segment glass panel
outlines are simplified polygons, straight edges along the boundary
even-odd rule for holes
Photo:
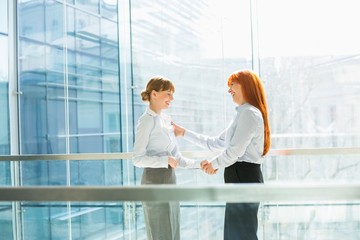
[[[100,5],[99,0],[76,0],[75,4],[79,9],[83,9],[91,12],[97,14],[99,14],[99,9]]]
[[[328,240],[345,239],[354,240],[359,238],[359,222],[360,206],[358,202],[322,202],[318,203],[268,203],[264,204],[260,217],[262,222],[260,226],[261,232],[259,235],[265,240],[274,239],[305,239]]]
[[[119,1],[115,0],[101,0],[101,14],[102,16],[110,19],[114,21],[117,21],[117,2]]]
[[[0,0],[0,70],[0,104],[1,108],[0,119],[0,155],[8,155],[10,152],[10,136],[9,113],[9,77],[8,68],[9,64],[8,43],[8,38],[7,34],[8,30],[8,5],[7,0]],[[8,239],[13,239],[13,217],[12,204],[9,202],[0,202],[0,220],[1,238]],[[10,162],[4,161],[0,161],[0,186],[11,185],[11,175]]]
[[[144,112],[145,106],[142,102],[139,94],[151,77],[155,75],[163,75],[173,80],[176,88],[173,105],[169,111],[175,121],[193,130],[211,135],[218,135],[233,117],[235,107],[227,93],[227,76],[232,72],[238,69],[251,67],[251,40],[249,2],[243,1],[226,1],[225,3],[216,1],[202,1],[192,5],[187,1],[176,1],[170,6],[164,5],[162,1],[133,1],[131,6],[134,79],[134,83],[137,87],[134,92],[134,102],[135,120]],[[186,144],[186,150],[199,149],[190,144]],[[228,116],[221,113],[227,113],[224,107],[229,109]]]
[[[80,152],[121,152],[120,132],[119,67],[117,23],[100,18],[100,1],[76,1],[77,9],[60,1],[51,0],[34,2],[22,0],[18,2],[19,56],[19,82],[22,93],[20,101],[21,130],[20,128],[22,154],[34,154]],[[27,239],[85,239],[106,237],[111,238],[112,234],[122,232],[123,212],[123,205],[104,207],[97,204],[31,203],[24,203],[21,207],[23,211],[21,220],[24,224],[22,236]],[[69,183],[76,185],[115,185],[123,184],[123,161],[90,161],[72,162],[54,161],[25,161],[21,163],[21,184],[26,185],[60,185],[65,186]],[[113,15],[116,4],[103,13],[117,21]],[[0,134],[6,134],[3,130]]]
[[[45,32],[46,42],[52,45],[56,45],[57,46],[62,47],[64,43],[64,26],[65,22],[64,21],[63,4],[57,2],[53,0],[46,0],[45,11],[45,22],[46,20]]]
[[[347,182],[353,182],[360,181],[360,177],[358,173],[360,170],[360,160],[358,155],[352,155],[339,155],[301,156],[272,156],[267,159],[263,166],[263,175],[266,182],[290,182],[321,181],[326,182],[330,181]]]
[[[45,38],[45,4],[41,1],[23,1],[18,4],[18,23],[19,35],[20,39],[24,38],[29,39],[36,41],[44,42]]]
[[[7,33],[8,31],[8,0],[0,0],[0,33]]]
[[[1,109],[0,120],[0,155],[4,155],[9,154],[10,149],[9,120],[9,106],[8,83],[9,79],[8,74],[8,37],[0,35],[0,52],[2,53],[0,56],[0,95]],[[0,166],[0,170],[2,169]],[[7,165],[8,163],[4,164]]]
[[[66,185],[67,181],[66,180],[66,161],[57,161],[53,160],[51,161],[30,161],[22,162],[22,179],[23,185],[29,186],[38,185]]]
[[[24,210],[23,214],[30,220],[23,226],[26,233],[27,239],[60,239],[69,238],[69,225],[71,221],[71,239],[127,239],[146,240],[146,234],[141,204],[137,202],[120,202],[116,203],[106,202],[71,202],[71,211],[68,204],[63,202],[54,202],[50,203],[44,202],[25,202],[20,204]],[[360,203],[355,201],[339,201],[317,202],[311,201],[307,202],[266,202],[261,205],[259,213],[259,227],[258,240],[297,239],[338,240],[338,239],[355,240],[359,238],[359,229]],[[181,239],[202,239],[217,240],[223,238],[223,227],[224,205],[214,202],[193,204],[181,203]],[[11,203],[2,203],[0,207],[1,212],[6,212]],[[11,232],[7,232],[9,228],[3,228],[2,236],[10,236],[5,239],[12,239]],[[133,215],[126,214],[128,210],[133,211]]]
[[[68,213],[66,204],[62,203],[23,203],[21,207],[22,207],[24,211],[23,216],[26,221],[23,225],[24,231],[26,238],[30,240],[43,239],[68,239],[69,231],[68,226],[68,222],[65,217],[70,213]]]
[[[24,215],[28,217],[29,221],[24,226],[24,230],[27,234],[26,239],[34,240],[39,239],[68,239],[70,222],[71,222],[71,239],[134,239],[135,233],[125,233],[124,218],[123,219],[124,213],[123,203],[90,203],[92,202],[79,203],[75,202],[71,203],[71,208],[70,212],[66,203],[61,202],[57,203],[23,203]]]
[[[290,1],[273,0],[271,1],[259,1],[258,5],[261,73],[266,84],[270,109],[270,122],[272,126],[273,138],[272,148],[305,148],[328,147],[350,147],[359,146],[360,140],[360,125],[359,114],[360,64],[359,60],[360,52],[360,30],[354,24],[360,21],[360,17],[356,10],[357,1],[351,0],[323,1]],[[285,11],[276,11],[283,8]]]
[[[159,0],[149,1],[143,0],[131,1],[133,75],[134,79],[134,119],[136,124],[139,117],[144,111],[146,104],[141,101],[140,94],[149,79],[155,75],[163,75],[173,80],[176,88],[172,105],[168,112],[172,117],[174,121],[192,130],[209,135],[218,135],[229,123],[233,116],[235,107],[227,90],[227,77],[234,71],[244,68],[252,68],[252,56],[250,10],[249,1],[228,1],[222,2],[209,0],[205,1],[173,1],[171,5]],[[186,214],[181,216],[182,238],[187,239],[222,239],[223,206],[211,208],[212,214],[218,214],[210,219],[201,219],[202,216],[209,216],[206,209],[198,210],[196,203],[186,210]],[[208,176],[199,170],[176,170],[177,184],[186,185],[219,183],[223,182],[223,170],[219,170],[216,176]],[[201,150],[196,145],[180,140],[181,150]],[[136,168],[135,184],[140,184],[142,169]],[[200,218],[204,225],[197,223]]]
[[[75,10],[75,28],[76,44],[76,48],[77,52],[86,53],[96,56],[99,56],[100,46],[100,20],[97,16],[93,16],[89,14],[83,12],[79,10]]]
[[[12,218],[13,220],[12,210],[12,206],[11,202],[0,202],[0,224],[1,234],[1,238],[5,239],[9,239],[9,240],[13,239],[13,234],[12,229],[13,231],[13,225]],[[0,170],[2,167],[3,166],[0,166]]]

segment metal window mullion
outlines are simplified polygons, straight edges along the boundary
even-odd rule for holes
[[[64,25],[63,31],[64,43],[63,47],[64,65],[64,112],[65,138],[65,151],[68,155],[70,152],[70,142],[69,115],[69,94],[68,90],[69,81],[68,77],[69,73],[68,66],[68,59],[67,30],[68,25],[67,18],[67,4],[63,3],[63,17]],[[71,175],[70,162],[67,158],[66,163],[66,185],[69,186],[71,185]],[[68,224],[68,239],[71,240],[72,238],[72,223],[69,217]],[[67,213],[70,217],[71,213],[71,204],[68,200],[67,205]]]
[[[19,130],[21,125],[20,120],[20,97],[22,93],[20,87],[18,76],[18,44],[17,21],[17,1],[8,1],[8,43],[9,41],[8,50],[8,56],[9,88],[9,114],[10,136],[10,155],[16,155],[21,153],[20,134]],[[22,235],[22,215],[21,202],[12,202],[12,211],[13,239],[23,239]],[[20,170],[21,162],[10,162],[11,180],[11,186],[20,186],[21,184]]]

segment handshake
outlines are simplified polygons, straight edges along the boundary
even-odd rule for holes
[[[200,166],[203,171],[208,174],[212,175],[216,173],[218,169],[214,169],[210,161],[209,163],[207,160],[203,160],[202,162],[201,160]]]
[[[211,163],[206,160],[202,160],[200,164],[201,169],[206,173],[212,175],[216,173],[218,169],[214,169]],[[169,156],[168,159],[168,165],[172,168],[177,168],[179,164],[178,160],[171,156]]]

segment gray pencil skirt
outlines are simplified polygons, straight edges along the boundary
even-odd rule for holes
[[[178,202],[143,202],[144,216],[146,227],[148,240],[180,240],[180,207]],[[142,176],[141,185],[152,184],[176,184],[176,179],[175,170],[171,168],[145,168]]]

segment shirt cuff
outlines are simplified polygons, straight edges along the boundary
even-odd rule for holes
[[[162,162],[161,166],[164,168],[168,168],[168,164],[169,166],[168,161],[168,156],[163,156],[161,157],[160,158],[161,163]]]
[[[200,163],[204,160],[194,160],[194,164],[193,168],[200,169],[201,167]]]
[[[215,157],[208,162],[211,162],[213,168],[215,169],[219,169],[220,166],[219,165],[218,159],[219,158]]]

